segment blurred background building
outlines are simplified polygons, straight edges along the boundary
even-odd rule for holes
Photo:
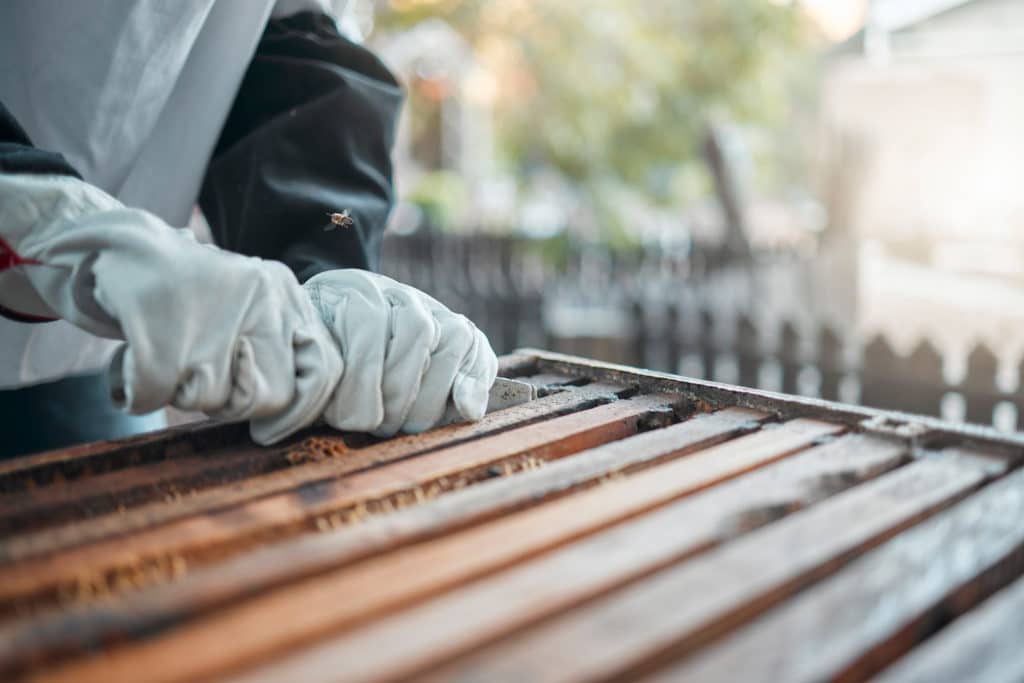
[[[384,269],[477,319],[500,351],[533,344],[670,371],[1018,428],[1024,340],[1024,193],[1017,189],[1024,150],[1024,2],[1017,0],[590,0],[339,0],[344,30],[375,47],[409,91],[395,159],[401,199],[386,241]]]

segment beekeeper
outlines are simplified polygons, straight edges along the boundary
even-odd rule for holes
[[[0,456],[135,433],[161,426],[163,405],[202,412],[217,418],[248,419],[254,440],[270,444],[321,418],[334,428],[386,434],[427,429],[438,421],[449,398],[467,419],[481,418],[498,365],[487,340],[472,323],[415,289],[374,273],[392,197],[390,153],[402,91],[390,73],[370,52],[342,36],[326,7],[313,0],[281,2],[270,0],[6,0],[0,7],[0,313]],[[197,202],[209,223],[216,246],[198,243],[185,227]],[[331,230],[330,213],[347,212],[346,226]]]

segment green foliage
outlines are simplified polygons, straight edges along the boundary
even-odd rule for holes
[[[436,229],[442,229],[456,222],[460,209],[465,205],[465,183],[463,179],[449,172],[443,171],[433,171],[423,175],[406,199],[419,207],[424,213],[430,225]]]
[[[710,191],[698,147],[708,121],[717,118],[763,127],[777,125],[787,117],[787,86],[808,42],[800,11],[794,6],[756,0],[393,0],[382,9],[377,24],[385,29],[407,27],[432,16],[443,18],[475,46],[483,63],[499,72],[497,123],[503,159],[521,180],[540,167],[553,168],[594,199],[593,205],[615,222],[615,207],[600,205],[614,195],[608,188],[623,187],[658,206],[680,206]]]

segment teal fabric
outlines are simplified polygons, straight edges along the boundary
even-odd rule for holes
[[[119,410],[110,403],[106,373],[72,377],[19,389],[0,391],[0,418],[3,434],[0,438],[0,459],[95,441],[120,438],[163,428],[166,424],[165,413],[161,411],[145,415],[130,415]]]

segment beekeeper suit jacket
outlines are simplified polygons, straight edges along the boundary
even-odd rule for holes
[[[340,36],[333,20],[315,3],[279,2],[275,12],[274,0],[145,0],[137,3],[120,0],[12,0],[0,5],[0,170],[14,172],[30,168],[77,175],[117,197],[126,205],[147,209],[176,227],[186,224],[197,197],[220,247],[285,262],[302,280],[329,268],[355,267],[376,270],[382,232],[392,197],[390,150],[402,92],[384,66],[366,50]],[[11,388],[103,368],[115,343],[89,334],[63,321],[45,325],[25,324],[18,311],[0,320],[0,388]],[[354,219],[352,229],[324,232],[325,207],[348,208]],[[0,288],[11,287],[14,273],[0,270]],[[19,124],[27,138],[15,134]]]
[[[113,339],[125,341],[110,363],[117,402],[138,413],[167,404],[229,418],[264,418],[253,437],[270,443],[322,416],[334,427],[388,433],[429,428],[444,410],[438,397],[449,394],[466,418],[480,417],[498,365],[486,340],[470,323],[416,290],[373,274],[392,197],[390,152],[402,95],[398,83],[375,56],[340,34],[336,23],[316,0],[89,0],[9,0],[0,6],[0,205],[0,270],[0,390],[98,370],[111,358]],[[217,247],[203,248],[178,234],[197,202],[209,223]],[[327,231],[329,211],[349,213],[351,227]],[[176,278],[195,300],[190,308],[172,288]],[[130,290],[134,282],[146,282],[144,293]]]

